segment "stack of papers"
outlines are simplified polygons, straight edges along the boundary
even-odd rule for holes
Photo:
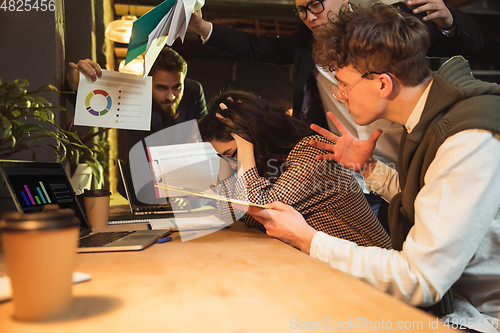
[[[200,229],[215,228],[220,229],[232,223],[226,222],[212,215],[213,216],[206,216],[190,218],[184,218],[164,219],[152,219],[148,222],[153,230],[160,229],[166,229],[170,228],[173,230],[187,230]]]
[[[133,23],[132,33],[127,52],[125,64],[131,61],[144,52],[145,52],[144,63],[144,76],[148,75],[150,70],[158,55],[166,44],[171,46],[176,38],[180,37],[183,42],[186,33],[190,18],[192,13],[202,8],[204,4],[204,0],[166,0],[142,16]]]

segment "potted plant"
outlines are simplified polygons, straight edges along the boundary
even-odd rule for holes
[[[94,178],[92,187],[97,188],[103,184],[104,170],[103,161],[108,161],[102,155],[109,146],[109,144],[102,142],[88,146],[84,143],[77,133],[62,128],[55,123],[54,111],[58,110],[65,111],[64,107],[54,105],[44,98],[37,95],[41,93],[50,92],[60,93],[57,88],[51,85],[45,85],[34,91],[28,91],[29,83],[26,79],[18,79],[4,84],[0,78],[0,159],[6,159],[21,151],[30,151],[32,160],[36,160],[36,147],[47,147],[54,150],[58,161],[68,160],[71,172],[77,169],[72,167],[80,162],[85,162],[91,167]],[[32,124],[31,120],[38,121]],[[88,140],[87,135],[83,139]]]
[[[69,171],[70,176],[74,176],[78,169],[82,169],[82,164],[90,169],[92,175],[91,184],[91,188],[102,188],[105,182],[104,171],[109,165],[108,160],[108,155],[110,148],[108,133],[108,129],[103,128],[85,127],[78,127],[73,124],[74,118],[71,118],[66,126],[65,130],[75,134],[84,146],[76,144],[67,147],[66,157],[68,161],[67,167]],[[73,137],[69,139],[73,143]]]

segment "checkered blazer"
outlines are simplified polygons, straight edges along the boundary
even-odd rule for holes
[[[225,196],[236,199],[245,200],[259,204],[265,204],[277,201],[290,205],[303,215],[308,224],[317,230],[322,231],[330,235],[351,241],[361,246],[376,246],[390,249],[390,239],[371,209],[359,185],[351,172],[333,161],[319,161],[316,156],[328,152],[312,147],[309,143],[311,139],[321,142],[332,143],[321,135],[307,136],[298,143],[287,156],[286,164],[278,166],[276,160],[269,159],[268,164],[272,170],[276,170],[276,175],[270,175],[266,178],[259,175],[256,168],[249,169],[242,177],[233,176],[224,180],[216,187],[215,191]],[[218,207],[221,214],[225,217],[230,217],[233,212],[225,202],[218,201]],[[240,219],[248,226],[262,226],[254,218],[247,214]],[[274,177],[274,183],[269,181],[269,177]],[[277,173],[281,168],[282,174]]]

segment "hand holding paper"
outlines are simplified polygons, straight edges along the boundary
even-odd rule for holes
[[[143,78],[139,76],[112,71],[102,70],[102,76],[94,82],[87,79],[81,72],[80,74],[75,111],[75,116],[74,125],[80,125],[113,128],[143,130],[150,130],[151,121],[152,89],[152,77]]]
[[[166,0],[138,19],[133,23],[132,34],[127,53],[126,64],[138,56],[143,52],[146,52],[145,59],[144,76],[148,75],[151,68],[159,53],[167,43],[170,47],[178,36],[183,42],[191,16],[194,11],[201,9],[204,4],[204,0]]]

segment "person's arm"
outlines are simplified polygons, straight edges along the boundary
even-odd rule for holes
[[[392,168],[386,165],[382,161],[378,161],[370,176],[364,179],[365,183],[370,191],[375,193],[384,198],[389,203],[394,196],[395,195],[400,192],[400,188],[398,172]]]
[[[415,14],[421,13],[425,13],[422,19],[424,22],[431,21],[438,26],[441,30],[451,30],[454,25],[454,19],[452,14],[449,9],[442,0],[408,0],[406,5],[414,7],[412,11]]]
[[[79,82],[79,72],[83,73],[86,77],[93,81],[102,76],[102,70],[100,65],[89,59],[83,59],[78,61],[78,63],[69,62],[69,70],[66,79],[68,87],[73,91],[77,90]]]
[[[461,275],[482,242],[499,208],[500,193],[497,189],[500,185],[500,143],[499,138],[486,131],[471,130],[459,133],[447,139],[438,151],[425,176],[425,185],[418,194],[415,203],[415,224],[409,233],[401,252],[359,248],[339,240],[329,241],[327,235],[317,235],[318,239],[313,240],[311,247],[311,255],[323,261],[328,262],[334,267],[358,277],[414,305],[429,305],[442,296]],[[378,263],[373,265],[370,261]]]
[[[219,168],[218,183],[217,185],[212,187],[211,190],[220,195],[227,198],[231,198],[233,195],[233,191],[235,186],[236,180],[236,175],[227,162],[221,160],[221,163]],[[228,202],[221,200],[217,200],[216,203],[218,212],[224,220],[232,220],[232,218],[235,213],[233,210]],[[236,220],[237,219],[242,216],[236,216]],[[236,214],[241,215],[238,211]]]
[[[455,55],[470,56],[478,53],[482,48],[483,43],[482,36],[479,26],[474,19],[459,9],[447,7],[442,0],[411,0],[406,3],[412,6],[413,10],[405,4],[401,2],[392,5],[407,13],[413,13],[425,23],[431,34],[431,45],[426,56],[433,57],[450,57]]]
[[[311,243],[318,231],[308,224],[299,212],[289,205],[277,201],[267,205],[267,209],[250,206],[241,206],[241,209],[248,209],[248,214],[261,223],[266,229],[266,233],[270,236],[278,239],[298,249],[307,254],[309,254]]]
[[[296,202],[306,200],[306,195],[314,191],[307,191],[303,188],[304,184],[312,179],[314,170],[318,170],[321,162],[314,158],[320,151],[310,146],[304,141],[299,142],[294,149],[301,152],[299,158],[289,158],[286,162],[286,168],[282,165],[277,165],[277,160],[270,158],[267,162],[271,169],[275,169],[276,173],[266,176],[274,178],[273,180],[260,176],[256,167],[253,145],[236,134],[233,134],[237,144],[238,150],[237,158],[240,163],[238,170],[238,179],[235,185],[235,189],[234,193],[238,199],[264,205],[276,201],[284,202],[292,205]],[[277,174],[280,169],[287,169],[279,175]]]
[[[360,247],[353,243],[327,235],[321,232],[312,233],[301,215],[295,212],[290,206],[274,203],[268,206],[275,209],[261,209],[250,207],[249,212],[265,226],[269,235],[279,238],[337,269],[366,281],[378,289],[393,295],[406,302],[418,306],[427,306],[435,303],[460,277],[482,243],[499,209],[500,195],[500,172],[500,136],[494,136],[488,131],[469,130],[459,133],[447,139],[438,151],[425,176],[425,185],[418,194],[415,203],[415,224],[410,231],[401,251],[389,250],[373,247]]]
[[[245,169],[243,176],[238,178],[233,192],[236,199],[247,201],[263,205],[277,201],[298,207],[301,212],[316,211],[316,205],[328,199],[331,209],[342,206],[348,202],[357,202],[356,188],[357,184],[350,173],[335,163],[316,159],[317,155],[323,152],[309,145],[309,140],[307,139],[299,142],[290,153],[286,162],[286,166],[277,164],[277,160],[269,159],[268,163],[271,173],[262,178],[254,166],[246,170],[243,166],[239,169]],[[342,218],[344,212],[343,208],[339,208],[338,217]],[[317,138],[319,142],[327,143],[327,139]],[[240,159],[240,146],[238,146],[238,159]],[[285,171],[277,174],[280,169]]]
[[[276,160],[268,159],[267,164],[271,170],[264,177],[260,176],[254,168],[244,174],[244,179],[238,179],[237,184],[240,193],[245,194],[249,201],[263,205],[278,201],[292,206],[300,212],[314,228],[348,239],[354,240],[359,244],[390,248],[390,239],[377,220],[367,202],[357,181],[349,171],[334,162],[316,159],[317,155],[323,152],[309,145],[310,136],[299,142],[288,155],[285,165],[280,165]],[[329,141],[319,136],[314,136],[315,140],[322,142]],[[282,174],[277,173],[281,168]],[[324,216],[329,215],[329,219]],[[271,176],[274,180],[270,181]]]
[[[72,62],[68,63],[69,68],[68,73],[66,76],[66,80],[65,85],[67,90],[76,92],[78,88],[79,82],[79,73],[81,72],[93,81],[102,76],[102,71],[100,66],[96,63],[89,59],[84,59],[86,60],[81,60],[76,64]],[[74,106],[76,105],[76,94],[71,94],[67,93],[69,94],[65,94],[67,100]]]
[[[208,22],[202,19],[201,14],[193,13],[189,25],[189,29],[197,33],[201,37],[205,39],[211,31],[210,38],[204,44],[208,46],[233,55],[242,59],[264,63],[283,65],[293,64],[296,44],[296,34],[271,37],[269,36],[259,36],[217,24]]]
[[[198,10],[192,13],[191,17],[189,22],[188,29],[196,33],[200,36],[202,40],[206,40],[209,36],[211,32],[212,28],[212,24],[211,23],[204,20],[202,16],[202,12],[201,9]]]

